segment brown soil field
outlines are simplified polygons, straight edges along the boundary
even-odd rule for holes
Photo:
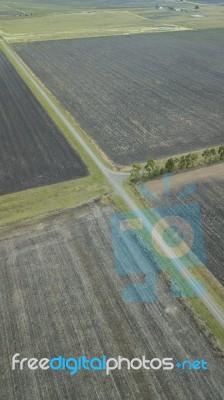
[[[88,175],[88,170],[78,154],[76,154],[66,139],[56,126],[30,91],[2,52],[0,52],[0,71],[1,75],[0,84],[0,140],[1,144],[0,149],[0,195],[11,193],[31,188],[52,184]]]
[[[110,227],[111,207],[94,202],[88,205],[62,213],[29,225],[18,227],[1,233],[0,274],[1,366],[2,398],[9,400],[63,400],[79,399],[104,400],[133,400],[178,400],[191,399],[222,400],[224,391],[223,361],[215,351],[183,305],[179,300],[169,296],[162,275],[158,284],[160,293],[159,301],[152,303],[123,303],[121,293],[124,285],[136,280],[136,276],[130,277],[122,277],[116,274]],[[177,368],[171,371],[131,370],[112,371],[110,376],[106,376],[104,371],[81,371],[72,377],[66,372],[40,371],[31,371],[24,367],[23,371],[11,370],[10,360],[14,353],[20,353],[22,357],[50,358],[59,355],[66,357],[77,357],[82,355],[116,357],[120,355],[131,358],[145,356],[150,359],[154,357],[173,357],[175,362],[187,359],[205,359],[208,363],[209,369],[205,371],[184,371],[180,372]],[[127,247],[127,259],[123,261],[136,263],[136,253],[132,254],[131,249]]]
[[[219,163],[221,164],[213,165],[182,173],[174,174],[171,179],[171,188],[170,198],[175,205],[175,199],[187,185],[194,183],[196,184],[196,191],[189,197],[182,200],[183,203],[191,201],[198,203],[201,209],[201,215],[203,226],[205,244],[205,248],[207,256],[207,261],[206,266],[224,287],[224,263],[223,259],[224,237],[224,227],[223,223],[224,211],[224,206],[223,202],[224,196],[224,163]],[[152,192],[162,199],[163,187],[163,179],[159,179],[147,183],[146,186]]]
[[[137,162],[142,162],[152,158],[161,158],[222,144],[224,139],[223,130],[224,126],[223,103],[224,93],[224,53],[223,48],[224,30],[204,30],[198,31],[159,33],[154,34],[80,39],[17,44],[13,47],[52,93],[72,115],[86,132],[90,135],[112,161],[120,165],[127,165]]]

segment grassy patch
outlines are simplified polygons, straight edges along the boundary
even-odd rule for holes
[[[3,19],[1,22],[1,27],[4,37],[10,42],[46,40],[52,40],[68,38],[73,38],[92,37],[144,33],[158,31],[173,31],[185,28],[175,24],[166,24],[163,22],[162,27],[158,23],[152,24],[150,20],[145,18],[141,18],[128,10],[94,10],[78,12],[71,12],[58,14],[56,13],[39,16],[15,17],[17,18]]]
[[[86,178],[78,179],[62,183],[39,188],[37,189],[32,189],[0,197],[0,216],[1,214],[0,226],[3,226],[15,223],[35,217],[44,215],[50,213],[55,212],[81,204],[98,197],[104,193],[107,189],[105,183],[98,180],[96,184],[91,176]]]

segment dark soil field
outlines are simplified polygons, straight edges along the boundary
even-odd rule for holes
[[[224,287],[224,261],[223,257],[224,239],[224,226],[223,222],[224,214],[224,205],[223,201],[224,197],[224,177],[210,180],[201,181],[198,185],[198,189],[195,195],[195,200],[202,204],[202,214],[204,226],[204,230],[207,258],[207,267],[221,283]]]
[[[144,35],[94,38],[43,42],[15,45],[16,50],[22,58],[58,99],[70,112],[85,130],[115,163],[125,165],[138,161],[144,161],[150,158],[159,158],[224,143],[224,69],[224,51],[223,47],[224,30],[203,30],[196,32],[159,33]]]
[[[223,257],[224,239],[224,226],[223,222],[224,214],[224,205],[223,201],[224,197],[224,172],[222,177],[202,180],[197,182],[197,192],[192,196],[192,200],[197,202],[201,205],[203,228],[204,226],[204,234],[207,257],[207,261],[206,266],[220,282],[224,287],[224,261]]]
[[[4,54],[0,51],[0,140],[1,144],[0,149],[0,195],[11,193],[30,188],[52,184],[84,176],[88,174],[87,168],[77,154],[73,150],[68,142],[54,124],[6,58]]]
[[[24,226],[1,234],[0,272],[1,362],[2,398],[9,400],[62,400],[84,399],[99,400],[132,400],[183,400],[191,399],[222,400],[224,391],[223,361],[213,349],[184,306],[179,300],[169,296],[162,278],[159,281],[159,301],[152,303],[123,303],[121,296],[122,288],[128,283],[133,282],[130,277],[121,277],[116,274],[113,249],[111,243],[110,217],[113,210],[108,206],[103,206],[96,202],[41,221],[33,225]],[[112,371],[110,376],[106,376],[104,371],[80,371],[75,377],[61,371],[32,371],[24,367],[23,371],[11,370],[10,360],[14,353],[20,353],[21,357],[52,357],[62,355],[66,357],[78,357],[85,354],[88,358],[96,356],[116,357],[120,355],[131,358],[145,356],[150,359],[154,357],[173,357],[175,362],[186,359],[205,359],[208,363],[209,369],[205,371],[179,371],[177,368],[171,371],[133,370]],[[127,258],[123,261],[135,263],[137,255],[127,248]]]

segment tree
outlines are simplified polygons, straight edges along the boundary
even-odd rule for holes
[[[220,146],[218,150],[218,154],[220,155],[220,160],[224,159],[224,145]]]
[[[199,6],[197,5],[195,5],[195,9],[199,9]]]
[[[202,154],[203,158],[204,156],[205,161],[207,161],[211,162],[212,161],[212,157],[215,161],[216,152],[215,148],[210,148],[212,149],[205,149],[203,153]]]
[[[172,172],[174,170],[175,164],[174,160],[175,159],[172,158],[168,159],[165,165],[165,168],[167,172]]]
[[[192,156],[190,152],[189,154],[187,154],[185,158],[186,162],[186,167],[188,168],[192,166]]]
[[[144,168],[147,172],[149,177],[152,174],[156,166],[155,161],[151,159],[149,160],[148,160]]]
[[[155,177],[160,175],[160,170],[159,166],[156,165],[153,171],[153,176]]]
[[[179,161],[178,166],[181,170],[182,169],[186,167],[186,160],[184,155],[182,156],[181,157]]]
[[[132,182],[136,182],[140,180],[141,178],[141,169],[142,169],[141,165],[137,164],[134,164],[132,167],[132,168],[130,176],[130,181]]]
[[[209,149],[205,149],[202,154],[203,159],[204,157],[205,163],[209,158],[210,154],[210,150]]]
[[[210,163],[212,161],[212,157],[216,158],[214,157],[216,156],[216,152],[215,148],[211,148],[213,149],[210,149],[209,159]]]
[[[175,159],[174,157],[174,163],[176,167],[177,163],[178,165],[179,159],[177,156]]]
[[[192,153],[191,156],[192,160],[192,164],[193,166],[198,159],[198,155],[196,153]]]
[[[155,161],[151,159],[149,159],[144,168],[147,172],[147,175],[145,177],[146,179],[150,177],[157,176],[160,174],[160,170],[158,166],[157,166]]]
[[[194,153],[191,153],[187,154],[185,158],[186,166],[188,168],[192,167],[197,160],[198,159],[198,155]]]

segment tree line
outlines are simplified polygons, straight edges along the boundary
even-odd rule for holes
[[[168,159],[163,167],[159,167],[155,160],[151,159],[147,161],[145,165],[137,164],[133,164],[131,171],[130,177],[130,181],[134,183],[154,178],[164,174],[165,173],[169,173],[176,172],[179,170],[188,169],[193,167],[199,165],[198,158],[198,154],[194,153],[191,153],[173,158],[172,157]],[[224,160],[224,144],[217,149],[213,148],[209,149],[205,149],[202,154],[202,163],[206,164],[219,161],[220,160]]]

